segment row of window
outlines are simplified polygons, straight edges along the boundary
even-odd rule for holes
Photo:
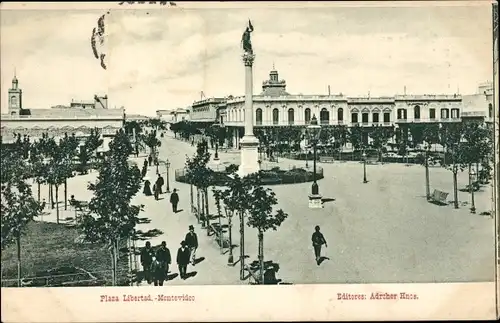
[[[397,119],[401,119],[406,120],[407,118],[407,109],[398,109],[397,112]],[[450,118],[450,109],[446,108],[442,108],[440,111],[441,113],[441,117],[442,119],[446,119]],[[418,121],[421,117],[420,107],[415,105],[414,110],[414,119]],[[451,118],[457,118],[457,120],[460,116],[460,110],[457,108],[452,108],[451,111]],[[434,108],[430,108],[429,111],[429,119],[436,119],[436,109]]]

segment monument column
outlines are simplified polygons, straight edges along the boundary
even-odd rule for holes
[[[241,177],[254,173],[259,171],[258,154],[258,150],[259,140],[254,136],[253,127],[254,112],[253,109],[253,63],[256,56],[250,52],[245,52],[242,57],[245,68],[245,89],[244,128],[245,132],[243,137],[240,141],[241,149],[241,163],[238,172]]]

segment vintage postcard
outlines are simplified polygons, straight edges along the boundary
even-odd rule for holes
[[[427,320],[494,319],[498,317],[498,118],[498,9],[492,1],[390,2],[119,2],[1,3],[1,308],[3,322],[119,322]]]

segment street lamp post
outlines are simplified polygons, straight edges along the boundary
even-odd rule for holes
[[[158,176],[159,174],[159,154],[157,151],[155,154],[156,173]]]
[[[319,188],[317,183],[316,168],[316,158],[317,160],[316,152],[316,148],[318,139],[321,131],[321,127],[318,123],[317,119],[314,114],[308,127],[307,127],[311,140],[310,140],[313,145],[313,183],[311,189],[311,195],[309,195],[309,208],[323,208],[322,201],[322,197],[319,193]]]
[[[368,183],[366,173],[366,163],[367,157],[366,152],[363,152],[362,156],[363,158],[363,166],[364,172],[363,183]]]
[[[215,147],[214,160],[219,160],[218,152],[219,134],[219,127],[222,125],[218,124],[214,124],[213,127],[214,131],[215,143]]]
[[[170,163],[168,159],[167,158],[166,165],[166,193],[170,193],[169,178],[169,173]]]
[[[472,169],[469,174],[470,181],[469,188],[471,195],[471,205],[470,212],[473,214],[477,213],[476,212],[474,194],[474,179],[476,174],[474,170],[475,169]]]
[[[307,146],[306,142],[307,144],[306,138],[307,140],[307,128],[306,131],[304,138],[305,140],[304,139],[305,153],[305,161],[306,161],[305,165],[306,169],[309,167],[308,164],[308,151]]]
[[[426,196],[427,200],[430,200],[430,190],[429,171],[429,159],[428,152],[429,148],[427,148],[425,154],[425,168],[426,186]]]

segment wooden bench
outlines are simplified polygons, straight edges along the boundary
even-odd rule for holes
[[[216,241],[220,247],[225,248],[229,248],[229,239],[223,235],[224,231],[222,226],[221,226],[217,223],[213,223],[211,224],[210,224],[208,229],[209,231],[209,235],[215,235],[216,239]],[[221,247],[221,243],[222,241],[222,245]]]
[[[447,205],[447,196],[450,194],[439,190],[437,190],[435,189],[430,197],[430,202],[440,205]]]
[[[248,283],[253,285],[258,284],[259,284],[260,280],[259,273],[260,275],[259,270],[258,268],[254,270],[247,264],[245,264],[244,269],[245,270],[250,274]]]
[[[326,163],[333,163],[335,160],[335,158],[331,156],[320,156],[319,158],[319,162]]]

